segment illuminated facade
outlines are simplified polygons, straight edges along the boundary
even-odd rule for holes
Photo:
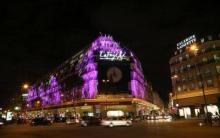
[[[145,100],[147,92],[145,89],[144,78],[140,62],[134,54],[133,52],[126,48],[119,45],[119,43],[115,42],[111,36],[100,36],[87,48],[81,51],[63,63],[53,72],[41,80],[32,85],[28,90],[27,107],[30,110],[37,110],[42,109],[49,110],[60,109],[76,110],[77,112],[90,111],[94,113],[100,113],[104,110],[117,109],[126,110],[132,112],[138,112],[137,110],[145,111],[149,109],[157,108],[158,107]],[[70,108],[74,106],[74,109]]]
[[[205,100],[207,101],[206,103],[208,111],[214,114],[219,113],[220,95],[220,35],[210,36],[201,39],[197,39],[194,35],[177,44],[177,50],[174,55],[170,60],[170,65],[171,75],[173,90],[172,94],[170,94],[171,98],[171,104],[174,106],[172,107],[177,109],[177,113],[182,117],[189,118],[197,116],[198,117],[206,111]],[[203,92],[203,85],[204,87],[204,95]],[[196,48],[192,49],[194,45]]]

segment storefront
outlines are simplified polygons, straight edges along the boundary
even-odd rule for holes
[[[126,117],[127,116],[140,116],[144,115],[148,113],[152,110],[157,110],[160,108],[159,107],[146,101],[134,98],[122,98],[124,99],[119,98],[109,97],[107,102],[105,98],[93,99],[86,99],[80,102],[76,103],[72,103],[68,105],[62,107],[60,106],[43,108],[39,109],[36,109],[32,111],[29,111],[29,116],[31,117],[35,117],[39,116],[44,117],[52,117],[57,116],[61,117],[76,116],[80,117],[81,116],[93,116],[102,117],[106,116],[107,111],[123,111]]]
[[[188,107],[183,107],[179,108],[179,116],[187,119],[189,118],[196,117],[203,117],[200,115],[203,115],[204,117],[204,115],[207,111],[206,112],[206,107],[201,108],[203,107],[201,106],[202,107],[195,106],[192,106]],[[213,114],[211,115],[215,115],[219,114],[219,110],[217,105],[213,105],[211,104],[207,106],[208,113],[209,112]]]
[[[191,113],[191,109],[188,107],[183,107],[185,108],[180,108],[179,111],[179,116],[182,117],[187,118],[185,119],[190,118],[191,118],[192,114]]]

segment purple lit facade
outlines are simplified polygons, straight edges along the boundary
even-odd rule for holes
[[[146,94],[144,83],[144,77],[141,66],[140,62],[134,54],[129,50],[120,46],[119,43],[115,42],[111,36],[100,36],[91,44],[89,48],[76,56],[70,60],[69,59],[66,63],[68,67],[73,67],[68,69],[64,68],[54,72],[47,81],[43,81],[37,84],[34,84],[28,91],[28,98],[27,103],[32,106],[34,101],[38,100],[41,102],[41,106],[54,105],[60,104],[62,100],[61,93],[65,93],[63,87],[67,86],[62,84],[63,80],[62,78],[63,74],[74,74],[80,77],[82,81],[79,86],[71,88],[71,95],[80,95],[80,99],[91,99],[95,98],[99,94],[98,89],[99,82],[98,81],[98,66],[97,59],[100,52],[107,53],[111,61],[116,60],[123,60],[125,54],[128,61],[129,59],[131,68],[130,77],[131,79],[129,83],[129,88],[130,94],[134,97],[142,99],[146,98],[145,97],[145,92]],[[72,97],[73,101],[76,98]],[[72,65],[73,60],[75,64]],[[113,55],[119,55],[117,57]],[[62,73],[66,71],[67,73]]]
[[[40,105],[40,106],[53,105],[59,104],[61,100],[61,91],[60,91],[58,83],[55,76],[52,75],[47,83],[49,83],[48,84],[41,82],[39,86],[38,87],[35,85],[31,86],[28,91],[28,95],[27,102],[30,107],[35,103],[35,105],[38,100]]]

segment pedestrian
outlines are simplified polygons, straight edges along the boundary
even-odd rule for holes
[[[210,123],[211,127],[212,125],[212,113],[211,112],[207,112],[207,120],[208,122],[206,123]]]

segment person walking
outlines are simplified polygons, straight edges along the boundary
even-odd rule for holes
[[[212,126],[212,114],[213,113],[209,112],[207,114],[207,121],[209,122],[206,122]]]

